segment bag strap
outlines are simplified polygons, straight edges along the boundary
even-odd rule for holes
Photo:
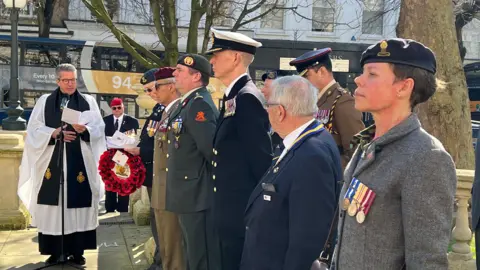
[[[326,241],[318,259],[323,262],[328,263],[330,256],[333,252],[333,246],[334,248],[333,242],[334,232],[339,220],[338,213],[339,204],[337,202],[337,206],[335,210],[334,215],[328,235]]]

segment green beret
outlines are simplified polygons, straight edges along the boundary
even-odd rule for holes
[[[189,67],[198,71],[206,74],[211,77],[212,72],[212,68],[210,63],[208,59],[203,56],[195,54],[186,54],[181,56],[180,56],[177,62],[177,64],[183,65]]]

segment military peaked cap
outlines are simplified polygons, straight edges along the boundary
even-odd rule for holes
[[[281,77],[292,75],[293,75],[297,72],[293,71],[287,70],[271,70],[273,71],[269,71],[263,74],[261,78],[264,82],[267,79],[275,79]]]
[[[221,31],[212,28],[212,47],[205,54],[212,54],[212,53],[224,50],[234,50],[248,53],[254,55],[257,48],[262,46],[263,44],[247,36],[237,32]]]
[[[321,49],[307,52],[300,56],[290,62],[290,66],[295,66],[300,76],[303,76],[308,70],[308,68],[324,63],[330,63],[331,66],[331,61],[329,55],[330,52],[332,51],[331,48],[325,48]]]

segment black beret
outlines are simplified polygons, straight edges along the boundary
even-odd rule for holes
[[[393,39],[383,40],[367,48],[362,54],[360,62],[362,67],[368,63],[386,63],[401,64],[415,67],[423,69],[435,74],[436,70],[436,61],[435,56],[431,49],[430,49],[421,43],[410,39],[392,38]]]
[[[140,82],[143,85],[147,84],[151,82],[156,81],[155,74],[158,70],[158,68],[154,68],[145,72],[143,76],[141,77]]]
[[[212,74],[212,68],[210,62],[203,56],[195,54],[186,54],[184,55],[179,57],[177,64],[183,65],[189,67],[198,71],[206,74],[209,76],[213,75]]]
[[[296,73],[295,71],[285,70],[274,70],[266,72],[262,76],[262,81],[264,81],[268,78],[269,79],[274,79],[285,76],[295,75]]]
[[[295,66],[300,76],[303,76],[306,72],[308,68],[317,65],[324,63],[331,62],[329,55],[330,52],[332,51],[331,48],[325,48],[321,49],[307,52],[300,56],[290,62],[290,66]]]

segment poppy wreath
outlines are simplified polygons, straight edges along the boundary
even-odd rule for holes
[[[99,161],[99,173],[105,185],[106,190],[118,193],[120,195],[125,196],[131,194],[141,187],[144,182],[146,174],[146,170],[144,164],[139,156],[135,156],[121,149],[109,149],[102,154]],[[113,157],[117,151],[120,151],[128,157],[128,159],[125,166],[121,166],[113,161]]]

